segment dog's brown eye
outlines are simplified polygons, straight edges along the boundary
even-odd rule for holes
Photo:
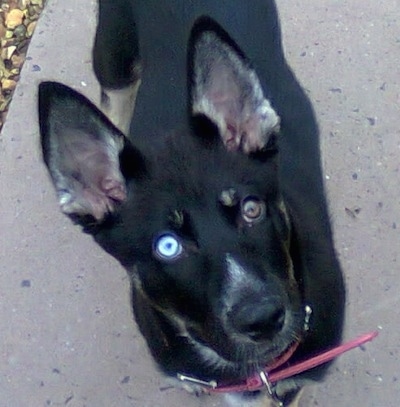
[[[247,223],[252,224],[264,218],[265,212],[265,205],[263,201],[256,197],[251,196],[246,198],[242,201],[241,209],[241,213],[243,218]]]

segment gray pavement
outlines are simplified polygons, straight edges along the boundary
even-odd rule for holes
[[[133,323],[129,303],[128,281],[122,268],[59,213],[53,191],[40,157],[36,111],[36,92],[39,81],[45,79],[58,80],[73,87],[97,102],[99,98],[99,89],[91,70],[90,52],[96,17],[94,0],[48,0],[48,4],[36,30],[0,142],[0,407],[39,407],[43,406],[94,407],[223,406],[217,397],[197,398],[169,387],[157,372]],[[398,407],[400,396],[400,272],[398,263],[400,243],[400,128],[398,124],[400,101],[400,8],[398,0],[322,0],[316,1],[278,0],[285,47],[289,61],[313,102],[320,123],[322,155],[336,244],[345,271],[348,292],[346,340],[378,327],[380,335],[374,342],[341,357],[332,368],[324,384],[307,389],[300,406],[335,406]]]

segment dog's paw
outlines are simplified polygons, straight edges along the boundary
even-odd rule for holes
[[[299,380],[291,379],[287,379],[277,383],[274,388],[274,391],[278,399],[282,402],[284,406],[293,407],[297,407],[303,390],[303,386],[311,383],[312,382],[306,379]]]

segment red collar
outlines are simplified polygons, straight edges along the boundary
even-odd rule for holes
[[[248,378],[244,382],[234,385],[219,385],[214,381],[210,382],[206,382],[178,374],[178,378],[183,381],[187,381],[207,387],[209,392],[214,393],[242,392],[259,390],[266,387],[272,395],[272,386],[277,382],[288,378],[323,364],[341,355],[346,352],[374,339],[378,335],[378,331],[373,331],[348,342],[335,347],[330,350],[321,353],[304,361],[295,364],[281,369],[277,368],[288,361],[297,348],[298,343],[294,344],[281,356],[270,365],[260,372]]]

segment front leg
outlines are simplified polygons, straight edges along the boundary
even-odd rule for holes
[[[136,97],[140,84],[141,68],[135,18],[134,18],[131,0],[98,0],[98,21],[93,49],[93,68],[101,87],[101,109],[110,120],[123,132],[127,134],[134,108]]]

